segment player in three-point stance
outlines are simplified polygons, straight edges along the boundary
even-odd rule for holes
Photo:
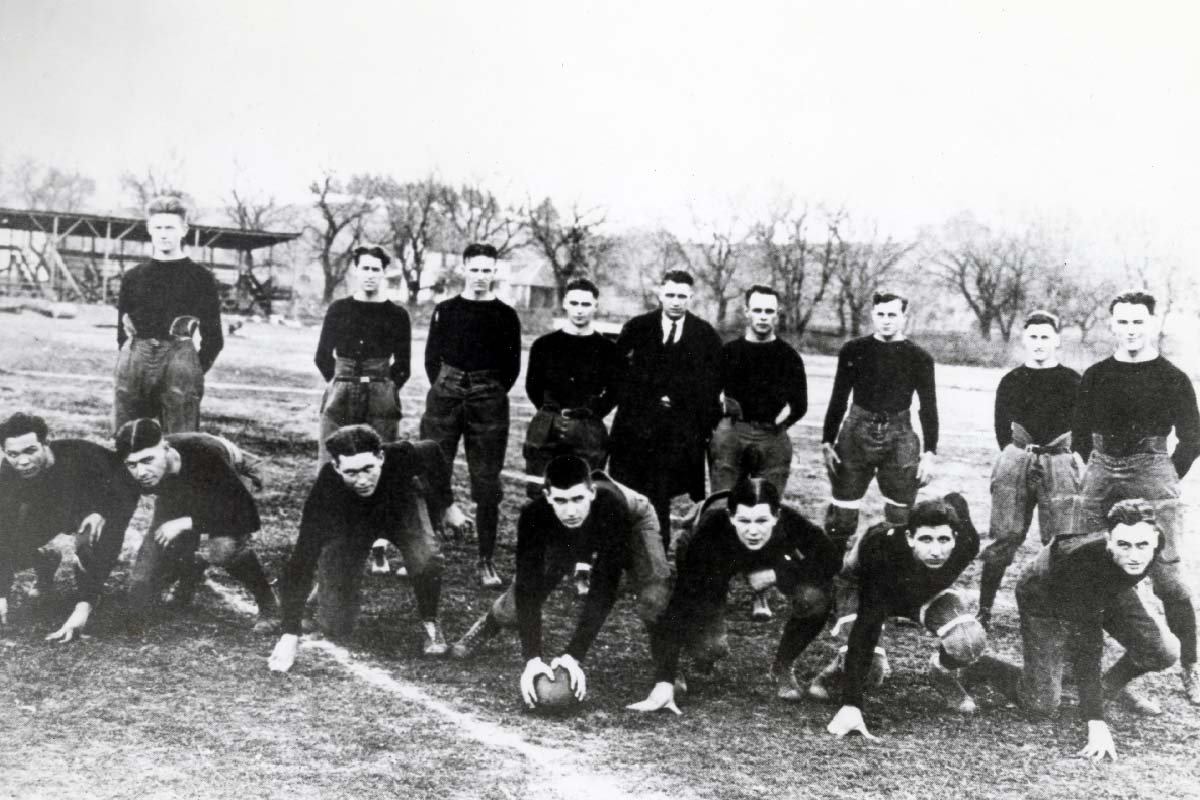
[[[282,575],[282,635],[268,662],[273,671],[288,671],[296,658],[305,602],[319,569],[318,623],[325,634],[336,638],[351,633],[360,607],[363,559],[374,541],[381,537],[394,544],[405,557],[424,634],[423,654],[432,656],[443,655],[447,648],[437,619],[443,563],[433,522],[454,528],[464,525],[466,517],[453,502],[449,467],[435,442],[397,442],[384,444],[372,426],[360,424],[339,428],[323,443],[332,460],[322,467],[304,505],[298,538]]]
[[[48,429],[43,418],[18,411],[0,424],[0,445],[3,449],[3,461],[0,465],[0,627],[8,622],[8,596],[15,571],[32,566],[37,574],[36,594],[50,593],[63,554],[50,543],[58,534],[74,532],[77,604],[64,624],[46,639],[68,643],[86,625],[98,601],[105,582],[119,556],[126,529],[138,505],[139,492],[114,451],[81,439],[47,439]]]
[[[982,553],[978,618],[986,628],[990,627],[992,608],[1004,574],[1024,540],[1037,507],[1041,542],[1046,545],[1055,534],[1070,533],[1078,488],[1078,473],[1071,449],[1071,425],[1080,376],[1075,371],[1058,363],[1059,319],[1046,311],[1034,311],[1024,319],[1023,340],[1027,356],[1025,363],[1006,374],[1000,381],[995,400],[994,413],[995,436],[1001,452],[992,472],[990,534],[993,541]]]
[[[1019,666],[991,656],[984,656],[964,672],[966,680],[991,682],[1026,710],[1037,715],[1050,715],[1059,708],[1064,667],[1070,659],[1079,689],[1080,714],[1087,722],[1088,740],[1081,754],[1097,760],[1116,757],[1116,748],[1103,715],[1104,696],[1118,696],[1129,682],[1147,672],[1167,669],[1178,659],[1179,647],[1174,637],[1166,636],[1145,609],[1134,587],[1147,575],[1165,548],[1165,538],[1157,523],[1153,504],[1140,499],[1118,501],[1107,514],[1106,530],[1084,535],[1056,537],[1024,570],[1016,589],[1023,645],[1023,665]],[[1124,654],[1105,674],[1101,674],[1104,632],[1110,633],[1124,648]]]

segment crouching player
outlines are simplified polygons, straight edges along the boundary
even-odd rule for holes
[[[77,604],[63,626],[46,637],[50,641],[69,642],[87,623],[109,574],[118,559],[125,532],[138,503],[138,491],[115,453],[99,445],[75,438],[47,441],[48,427],[41,417],[17,412],[0,424],[0,444],[3,448],[3,462],[0,466],[0,625],[7,624],[9,592],[15,571],[33,566],[38,579],[32,596],[51,591],[63,553],[49,544],[58,534],[75,531]]]
[[[656,512],[646,497],[614,481],[601,472],[591,472],[587,461],[577,456],[565,455],[552,458],[545,470],[543,495],[527,504],[520,513],[517,535],[516,576],[512,585],[452,648],[451,657],[464,659],[475,652],[481,642],[507,627],[518,627],[525,667],[520,680],[521,695],[529,707],[536,705],[535,678],[544,674],[552,680],[555,667],[565,667],[577,700],[586,696],[586,677],[580,665],[616,600],[622,571],[629,568],[636,584],[639,615],[649,627],[661,614],[667,602],[669,571],[662,547]],[[546,664],[543,659],[542,608],[548,596],[577,563],[593,561],[590,586],[574,634],[561,655]]]
[[[741,478],[730,491],[709,497],[694,529],[682,535],[676,545],[676,581],[666,610],[653,629],[652,648],[656,662],[656,683],[647,699],[627,707],[642,712],[665,708],[680,714],[674,699],[680,655],[687,647],[697,670],[703,673],[728,652],[723,612],[729,585],[735,575],[746,574],[752,591],[760,592],[775,586],[791,598],[793,611],[785,626],[771,670],[781,698],[795,701],[803,697],[793,674],[793,662],[823,629],[831,608],[833,578],[842,564],[842,550],[822,530],[797,512],[781,504],[777,488],[765,478]]]
[[[116,434],[116,452],[144,494],[157,494],[153,519],[136,557],[129,588],[133,616],[129,627],[136,632],[144,625],[145,618],[167,588],[177,581],[172,600],[180,607],[189,604],[210,563],[222,567],[248,590],[259,608],[255,631],[267,631],[275,626],[277,606],[270,584],[249,541],[261,524],[254,500],[240,478],[236,466],[238,451],[222,438],[202,433],[176,433],[164,437],[158,421],[142,417],[125,423]],[[209,536],[205,555],[197,553],[202,535]]]
[[[352,631],[360,605],[363,560],[376,540],[384,537],[402,552],[411,581],[424,634],[423,653],[431,656],[444,655],[447,648],[437,619],[443,561],[431,520],[436,519],[456,530],[466,523],[466,516],[453,502],[449,469],[436,441],[382,443],[381,437],[366,423],[341,427],[323,442],[332,461],[323,466],[307,498],[302,515],[299,535],[282,577],[282,635],[269,659],[270,670],[284,672],[292,667],[297,653],[303,610],[316,573],[319,569],[318,623],[325,635],[343,637]]]
[[[812,683],[808,693],[817,700],[830,698],[830,681],[842,671],[843,675],[842,707],[826,729],[840,738],[854,730],[871,739],[862,715],[865,686],[881,681],[888,670],[876,647],[886,618],[900,615],[918,621],[939,639],[940,649],[931,657],[931,674],[948,707],[963,713],[973,713],[977,706],[958,681],[955,672],[978,658],[986,646],[986,633],[974,615],[968,613],[961,594],[950,587],[979,552],[979,538],[970,518],[968,505],[962,496],[954,492],[940,501],[923,501],[914,507],[905,526],[896,528],[882,522],[868,530],[857,547],[848,553],[842,577],[857,585],[857,607],[846,650],[835,658]],[[846,611],[839,606],[839,626],[847,622]],[[874,671],[875,680],[867,678]]]
[[[1079,536],[1055,538],[1023,572],[1016,589],[1025,661],[1021,667],[992,656],[984,656],[965,673],[968,680],[989,680],[1025,709],[1038,715],[1051,715],[1059,708],[1064,662],[1072,658],[1080,694],[1080,713],[1087,720],[1088,738],[1081,754],[1097,760],[1116,757],[1115,745],[1103,715],[1103,698],[1120,696],[1129,682],[1143,674],[1167,669],[1179,658],[1179,641],[1161,629],[1146,611],[1135,589],[1162,552],[1163,540],[1153,504],[1141,499],[1117,502],[1107,515],[1107,530]],[[1123,656],[1101,677],[1104,631],[1125,648]]]

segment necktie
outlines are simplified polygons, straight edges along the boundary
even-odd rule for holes
[[[677,343],[677,332],[678,320],[671,321],[671,326],[667,336],[666,344],[671,345]]]

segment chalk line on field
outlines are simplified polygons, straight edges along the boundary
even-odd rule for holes
[[[302,649],[321,652],[336,662],[357,679],[373,687],[397,696],[406,701],[420,706],[454,725],[487,748],[509,750],[521,756],[542,772],[548,795],[560,797],[605,800],[632,800],[636,796],[624,790],[611,778],[584,768],[575,753],[534,744],[500,725],[480,719],[432,696],[418,686],[395,678],[385,669],[360,662],[345,648],[323,639],[304,637],[301,641]],[[256,615],[257,607],[209,578],[206,583],[228,606],[245,615]],[[668,798],[658,792],[649,794],[639,791],[636,798]],[[674,791],[670,797],[689,796]]]

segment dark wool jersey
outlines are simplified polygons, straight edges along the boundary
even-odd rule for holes
[[[324,465],[310,491],[302,512],[299,534],[282,576],[282,629],[284,633],[300,634],[304,608],[322,548],[334,541],[347,538],[369,544],[381,537],[387,538],[404,524],[403,509],[415,493],[425,498],[432,519],[440,519],[453,500],[449,472],[443,455],[435,443],[396,442],[384,445],[384,461],[376,489],[370,497],[361,497],[346,485],[331,463]]]
[[[201,343],[198,354],[201,367],[207,372],[223,347],[223,334],[220,313],[220,301],[217,281],[208,270],[187,258],[169,261],[152,260],[136,266],[122,277],[118,301],[117,341],[119,349],[133,333],[124,327],[124,315],[128,313],[136,330],[136,337],[163,339],[169,338],[171,322],[177,317],[192,316],[198,318]]]
[[[848,341],[840,350],[834,384],[824,423],[823,442],[831,443],[835,441],[853,391],[853,403],[875,413],[891,413],[903,411],[911,407],[912,396],[915,391],[920,401],[919,415],[924,451],[936,453],[939,431],[933,358],[927,352],[907,339],[885,343],[872,336]]]
[[[1096,641],[1094,663],[1076,663],[1075,668],[1080,690],[1080,708],[1085,720],[1102,719],[1101,665],[1099,656],[1102,651],[1103,617],[1111,601],[1122,593],[1132,589],[1145,575],[1131,576],[1116,564],[1107,549],[1107,532],[1069,537],[1056,537],[1025,569],[1018,582],[1016,593],[1020,614],[1060,619],[1086,626],[1084,635]]]
[[[333,302],[326,312],[315,358],[315,363],[326,381],[333,380],[335,357],[358,359],[391,358],[390,376],[398,389],[410,376],[411,325],[407,310],[388,301],[378,302],[361,301],[351,298],[343,298]]]
[[[1184,372],[1161,355],[1149,361],[1129,363],[1110,357],[1090,367],[1083,375],[1077,400],[1072,447],[1086,458],[1091,454],[1093,433],[1127,441],[1149,436],[1166,436],[1174,429],[1178,442],[1171,458],[1180,477],[1185,475],[1200,452],[1200,419],[1194,387]]]
[[[1011,422],[1019,423],[1030,435],[1036,444],[1044,445],[1072,429],[1075,401],[1080,379],[1076,371],[1061,365],[1050,368],[1037,369],[1022,365],[1010,371],[1002,378],[997,390],[994,412],[995,435],[1000,449],[1004,449],[1012,440]]]
[[[523,507],[518,522],[514,595],[523,657],[526,661],[543,655],[542,628],[542,605],[562,578],[574,569],[574,564],[594,560],[589,589],[574,633],[564,652],[582,662],[616,600],[621,573],[627,560],[630,517],[628,506],[620,489],[606,480],[596,480],[596,495],[587,518],[578,529],[569,529],[561,524],[544,495]]]
[[[676,578],[669,604],[651,632],[656,663],[656,682],[672,682],[677,675],[679,656],[694,628],[724,603],[733,576],[772,568],[776,574],[776,586],[787,595],[800,583],[827,584],[842,567],[842,550],[830,540],[823,530],[792,509],[781,505],[778,521],[767,544],[757,551],[748,550],[738,537],[726,507],[722,504],[703,514],[693,535],[685,543],[681,541],[676,557]]]
[[[254,500],[227,459],[227,451],[218,438],[202,433],[177,433],[164,437],[181,456],[181,471],[175,475],[166,474],[153,490],[146,492],[158,495],[155,516],[159,522],[185,517],[192,517],[194,531],[211,536],[240,538],[260,529],[260,520]]]
[[[789,414],[781,424],[781,428],[786,428],[803,417],[807,410],[807,383],[803,360],[793,347],[779,338],[767,343],[751,342],[741,338],[726,343],[723,347],[723,386],[726,396],[736,400],[741,407],[743,420],[772,424],[786,403],[790,408]]]
[[[845,664],[846,682],[843,694],[843,704],[862,708],[865,682],[883,624],[888,617],[901,616],[918,620],[921,606],[941,592],[950,588],[979,552],[979,537],[972,524],[964,522],[956,533],[955,545],[948,560],[939,568],[932,570],[916,559],[907,541],[907,531],[881,523],[871,527],[866,533],[860,545],[858,564],[859,607],[850,632]]]
[[[7,597],[13,579],[14,565],[61,533],[74,533],[85,518],[94,513],[101,515],[106,522],[99,541],[93,548],[94,563],[88,572],[81,574],[82,582],[78,588],[80,600],[95,603],[111,570],[118,558],[127,526],[139,502],[138,488],[116,453],[91,442],[73,438],[47,442],[54,457],[54,465],[33,479],[21,479],[7,463],[0,465],[0,597]]]
[[[531,402],[539,409],[547,403],[554,403],[560,408],[588,408],[598,417],[605,417],[616,403],[615,395],[620,372],[616,344],[597,332],[583,337],[556,330],[536,339],[530,349],[526,375],[526,391]]]
[[[443,363],[467,372],[493,370],[500,373],[500,380],[507,392],[515,382],[520,370],[520,321],[514,310],[498,299],[484,301],[468,300],[460,295],[437,304],[431,319],[425,353],[425,368],[430,384],[435,383]]]

